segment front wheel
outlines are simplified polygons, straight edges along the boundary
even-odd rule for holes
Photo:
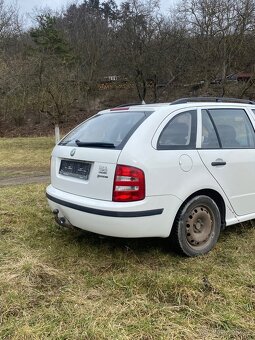
[[[195,256],[204,254],[210,251],[215,245],[219,237],[221,226],[221,217],[219,209],[216,203],[208,196],[201,195],[193,198],[185,205],[179,211],[175,220],[171,234],[171,239],[172,243],[177,250],[187,256]]]

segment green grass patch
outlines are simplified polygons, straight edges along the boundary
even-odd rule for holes
[[[4,179],[10,177],[36,176],[44,174],[48,172],[49,174],[49,169],[50,157],[52,149],[54,145],[54,139],[50,137],[39,137],[37,138],[0,138],[0,179]]]
[[[45,186],[36,184],[1,189],[0,212],[0,339],[191,339],[255,339],[255,229],[251,223],[229,227],[223,232],[215,249],[206,256],[195,258],[183,258],[169,251],[167,240],[151,239],[132,240],[111,238],[105,238],[81,231],[63,230],[56,226],[45,200]]]

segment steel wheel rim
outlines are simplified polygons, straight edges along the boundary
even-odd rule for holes
[[[186,238],[189,245],[193,248],[197,249],[206,246],[210,241],[214,234],[215,224],[215,220],[214,215],[209,207],[203,205],[199,205],[191,210],[185,222],[186,232]]]

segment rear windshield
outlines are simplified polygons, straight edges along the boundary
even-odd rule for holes
[[[112,112],[99,114],[84,122],[66,136],[59,144],[60,145],[91,147],[100,147],[121,149],[136,129],[150,114],[150,112],[142,112],[129,111],[125,112]]]

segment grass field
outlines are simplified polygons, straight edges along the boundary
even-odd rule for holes
[[[54,145],[54,138],[44,137],[37,138],[0,138],[0,179],[11,177],[35,176],[44,174],[49,171],[50,155],[51,151]]]
[[[181,339],[185,340],[204,339],[255,339],[255,229],[252,223],[229,227],[223,232],[215,249],[206,256],[188,259],[169,252],[167,240],[150,239],[133,240],[106,238],[80,231],[63,230],[56,226],[47,205],[44,185],[34,184],[0,188],[0,339]],[[49,161],[50,138],[35,142],[32,157],[42,164]],[[31,139],[19,140],[20,153],[27,149]],[[0,140],[1,167],[4,172],[2,144]],[[3,140],[11,148],[15,140]],[[14,157],[15,167],[22,168],[22,159],[17,164]],[[45,149],[41,148],[43,142]]]

